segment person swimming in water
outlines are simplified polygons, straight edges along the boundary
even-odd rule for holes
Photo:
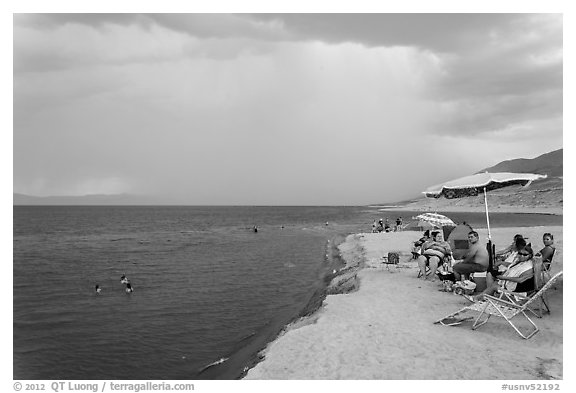
[[[126,284],[126,288],[125,290],[127,294],[132,293],[134,290],[131,285],[132,284],[128,283]]]
[[[123,274],[121,277],[120,283],[121,282],[123,284],[128,284],[129,282],[128,277],[127,279],[126,275]]]
[[[101,289],[97,283],[95,286],[95,292],[98,296],[99,293],[100,295]]]

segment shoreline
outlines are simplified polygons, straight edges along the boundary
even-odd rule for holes
[[[249,371],[265,360],[263,354],[271,344],[280,339],[284,334],[307,325],[314,324],[321,314],[324,303],[328,296],[349,293],[358,289],[357,271],[361,268],[359,264],[354,265],[355,261],[352,257],[352,263],[350,263],[340,250],[340,246],[346,242],[349,235],[343,234],[339,234],[334,236],[327,241],[325,257],[332,267],[342,266],[334,273],[326,273],[323,278],[323,286],[312,294],[308,302],[300,312],[276,333],[273,340],[268,342],[257,351],[253,355],[244,368],[235,379],[238,380],[244,379]]]
[[[287,326],[259,355],[261,360],[246,373],[244,379],[511,379],[562,379],[562,289],[552,294],[552,314],[536,321],[542,331],[523,345],[512,329],[497,323],[472,332],[469,328],[433,325],[433,321],[463,306],[463,298],[438,291],[438,284],[416,279],[417,269],[410,257],[407,244],[420,236],[420,232],[399,232],[384,234],[358,233],[349,235],[340,247],[346,266],[340,279],[336,276],[331,284],[340,281],[354,281],[350,291],[335,295],[328,293],[321,307],[310,315]],[[537,240],[545,230],[556,234],[558,251],[552,271],[562,270],[562,226],[549,227],[513,227],[492,229],[495,244],[504,246],[515,233],[525,233],[539,246]],[[466,358],[458,359],[472,350],[481,360],[488,361],[480,373],[475,369],[447,372],[435,369],[431,372],[418,358],[434,362],[466,363]],[[461,346],[461,353],[455,350],[443,351],[430,344],[434,337],[442,341],[449,336],[459,337],[456,347]],[[494,368],[512,354],[520,359],[534,356],[529,368],[521,362],[507,371]],[[401,250],[401,263],[396,266],[382,265],[380,257],[388,252]],[[504,350],[486,350],[482,340],[501,336]],[[395,323],[385,317],[393,313],[396,318]],[[478,227],[482,239],[486,231]]]

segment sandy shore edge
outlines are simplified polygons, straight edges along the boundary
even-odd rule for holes
[[[523,340],[502,320],[491,321],[476,332],[464,326],[448,327],[433,324],[434,321],[464,306],[466,302],[463,298],[439,291],[439,284],[417,280],[416,262],[410,260],[409,244],[420,236],[419,231],[381,234],[351,234],[339,247],[346,264],[341,273],[332,280],[323,306],[315,313],[292,324],[261,353],[264,360],[248,371],[245,379],[453,379],[562,379],[562,297],[563,288],[561,284],[549,297],[553,313],[535,321],[542,331],[529,340]],[[562,227],[493,228],[492,238],[496,244],[506,245],[515,233],[523,233],[532,240],[536,248],[540,247],[542,233],[551,232],[555,234],[558,252],[554,264],[554,271],[562,270]],[[389,251],[400,251],[401,263],[397,266],[383,266],[381,257]],[[428,367],[438,363],[454,365],[452,367]],[[479,229],[480,235],[486,237],[485,230]]]

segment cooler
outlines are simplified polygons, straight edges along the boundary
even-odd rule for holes
[[[473,273],[473,280],[475,284],[476,282],[476,288],[474,292],[479,293],[483,291],[487,288],[486,278],[487,272],[477,272]]]

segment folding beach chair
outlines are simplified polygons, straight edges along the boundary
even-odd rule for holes
[[[445,270],[444,271],[448,272],[449,268],[451,268],[454,262],[454,259],[452,255],[448,255],[440,262],[442,262],[438,267],[439,271]],[[430,275],[431,274],[431,270],[428,264],[425,267],[426,276]],[[419,268],[417,278],[418,278],[422,277],[422,273]]]
[[[543,277],[544,273],[543,268],[541,263],[536,262],[534,269],[534,290],[527,293],[521,293],[509,291],[505,289],[501,289],[498,291],[500,299],[513,303],[519,306],[521,306],[526,303],[540,291],[545,284]],[[539,318],[542,318],[544,312],[551,313],[545,297],[547,293],[542,293],[535,301],[530,303],[532,304],[526,309]]]
[[[531,311],[529,307],[541,298],[564,273],[561,271],[555,275],[537,292],[525,302],[521,304],[509,300],[488,295],[484,295],[484,300],[473,303],[433,323],[440,324],[447,326],[460,325],[463,321],[472,319],[472,317],[462,318],[456,317],[461,313],[468,311],[478,312],[478,316],[475,319],[472,328],[474,330],[487,323],[491,316],[495,316],[503,318],[510,324],[519,335],[525,339],[529,339],[540,330],[533,321],[527,316],[526,311]],[[524,333],[513,323],[512,318],[522,315],[531,325],[530,330]],[[481,319],[485,314],[485,319]]]
[[[502,288],[498,290],[499,298],[521,305],[526,302],[540,290],[551,277],[546,278],[547,271],[546,271],[541,259],[535,258],[534,263],[533,272],[534,290],[524,293],[513,292]],[[530,308],[527,310],[531,312],[539,318],[542,318],[544,312],[550,313],[550,309],[546,300],[546,293],[539,297],[536,303],[538,308]],[[471,276],[476,275],[474,272]]]

